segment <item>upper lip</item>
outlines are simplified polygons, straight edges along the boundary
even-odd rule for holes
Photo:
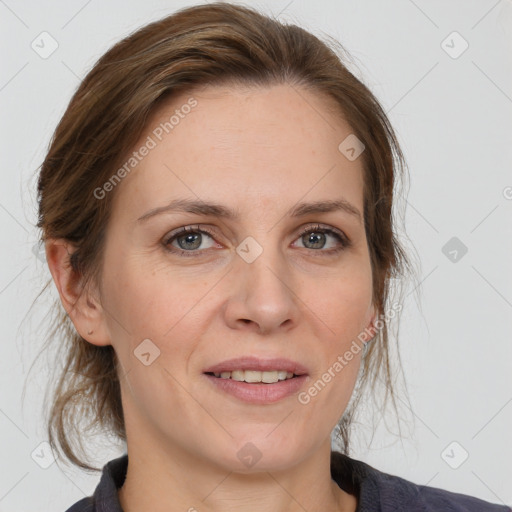
[[[204,370],[204,373],[218,373],[239,370],[268,371],[277,371],[282,370],[293,373],[296,375],[308,374],[306,367],[299,363],[285,358],[257,358],[253,356],[243,356],[240,357],[224,361],[211,366]]]

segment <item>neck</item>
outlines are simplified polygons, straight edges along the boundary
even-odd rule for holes
[[[168,447],[163,451],[161,442],[154,446],[148,446],[151,436],[146,437],[142,442],[134,442],[128,437],[129,464],[125,481],[118,494],[124,512],[151,510],[155,512],[232,512],[261,512],[271,510],[277,512],[318,512],[328,510],[355,512],[357,505],[356,497],[345,492],[330,477],[330,439],[326,441],[320,448],[294,466],[284,469],[245,473],[227,470],[196,454],[186,453],[175,447]]]

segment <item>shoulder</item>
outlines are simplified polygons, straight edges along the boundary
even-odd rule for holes
[[[430,512],[437,512],[441,510],[445,512],[512,512],[511,507],[490,503],[471,496],[433,487],[416,484],[400,477],[379,472],[377,476],[383,504],[383,510],[395,510]]]
[[[351,458],[339,452],[331,452],[331,473],[335,481],[345,490],[357,495],[359,499],[358,512],[506,512],[512,512],[512,508],[505,505],[494,504],[466,495],[452,492],[438,488],[416,484],[400,477],[382,472],[363,462]]]
[[[115,459],[111,460],[103,466],[101,477],[93,495],[82,499],[71,506],[66,512],[98,512],[102,511],[115,512],[123,512],[119,501],[118,490],[122,485],[126,476],[128,461],[128,454],[124,455]]]
[[[65,511],[68,512],[96,512],[96,507],[92,498],[90,497],[86,497],[77,502]]]

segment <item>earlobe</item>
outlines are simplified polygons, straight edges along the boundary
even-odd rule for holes
[[[110,345],[110,340],[106,327],[104,313],[99,300],[95,297],[89,287],[85,290],[82,277],[71,265],[70,258],[76,248],[71,242],[61,239],[47,239],[45,243],[46,257],[50,272],[59,294],[61,302],[79,334],[90,343],[97,345]]]

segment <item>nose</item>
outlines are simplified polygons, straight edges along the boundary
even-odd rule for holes
[[[258,257],[251,262],[242,256],[236,255],[235,267],[230,273],[229,293],[227,302],[224,312],[227,325],[234,329],[245,329],[261,334],[268,334],[274,331],[286,331],[293,328],[297,323],[300,312],[300,300],[294,287],[293,276],[290,268],[286,263],[284,256],[276,249],[265,248]]]

